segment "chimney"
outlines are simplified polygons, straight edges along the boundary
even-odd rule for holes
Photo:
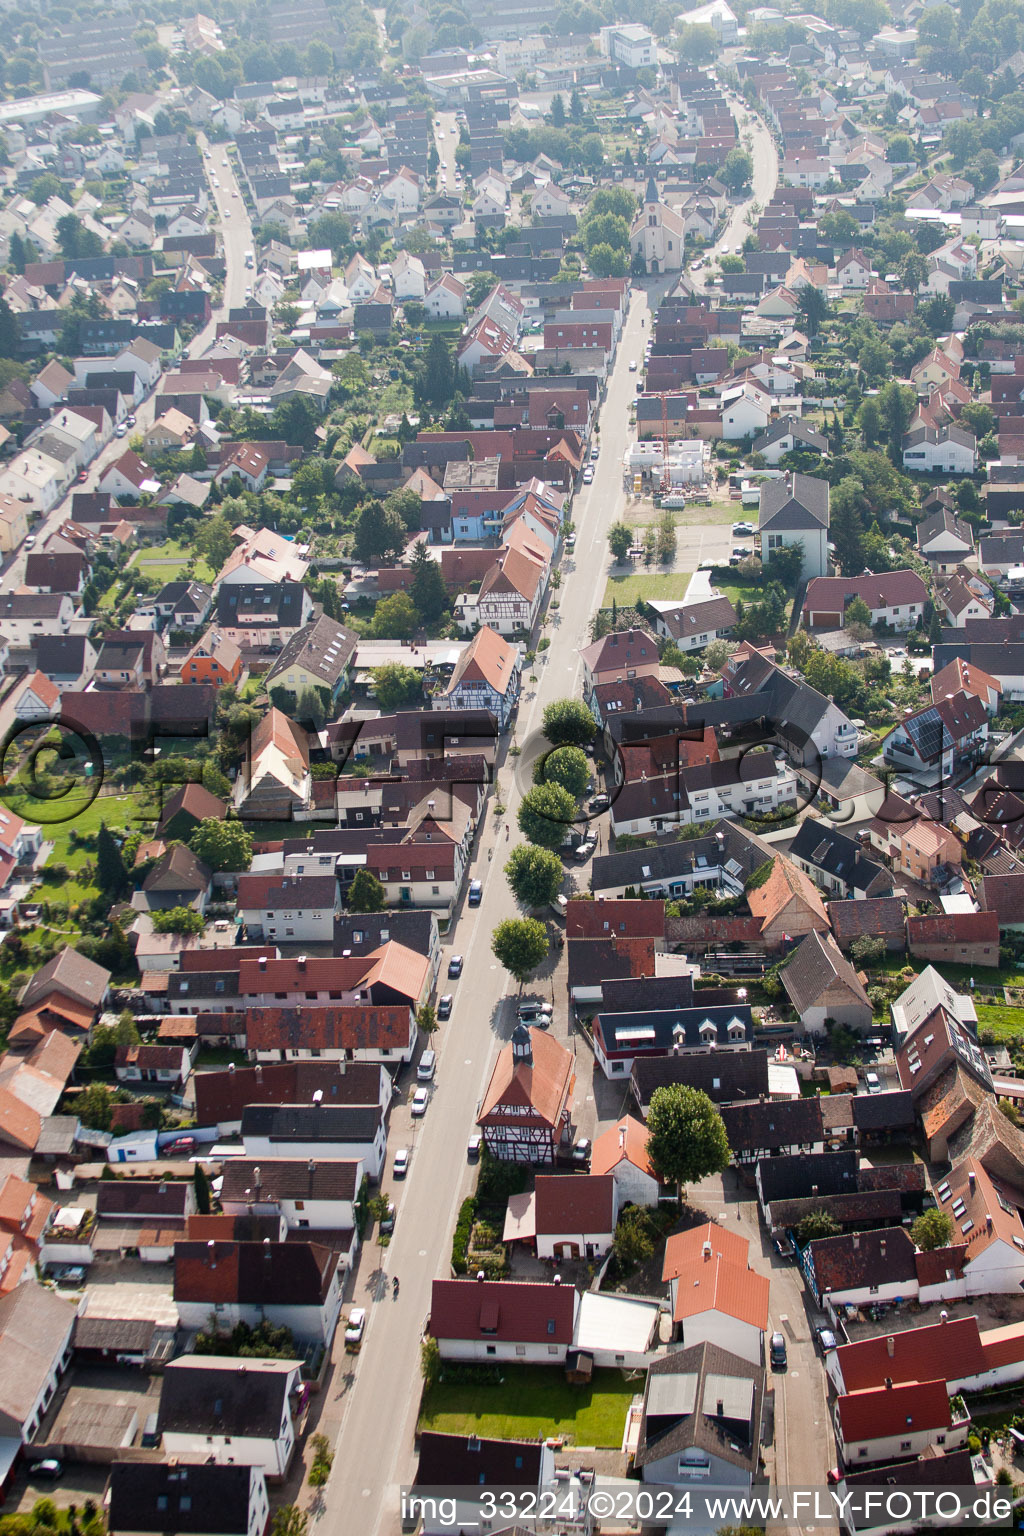
[[[945,1309],[940,1312],[940,1323],[944,1325],[948,1320],[948,1313]]]
[[[881,1238],[880,1243],[880,1255],[883,1259],[885,1257],[886,1249],[886,1240]]]
[[[560,1273],[556,1273],[553,1277],[553,1284],[556,1286],[560,1286],[562,1282],[562,1278]]]
[[[626,1140],[626,1128],[624,1125],[619,1128],[619,1145],[621,1151],[625,1148]]]
[[[298,957],[297,964],[300,971],[304,971],[306,969],[307,961],[307,956],[303,954]]]
[[[891,1390],[893,1385],[892,1377],[885,1377],[885,1387],[887,1390]]]
[[[716,1416],[720,1418],[724,1418],[724,1400],[718,1398],[716,1405]]]
[[[854,1250],[855,1251],[859,1250],[860,1240],[860,1235],[854,1232],[852,1245]]]
[[[705,1261],[712,1259],[713,1251],[712,1245],[709,1239],[706,1238],[702,1246],[702,1256]]]
[[[968,1177],[970,1193],[973,1194],[975,1190],[976,1178],[974,1171],[969,1171]]]
[[[986,1230],[991,1232],[993,1226],[993,1222],[991,1214],[987,1213],[985,1214]]]
[[[315,1173],[316,1169],[316,1163],[314,1159],[310,1158],[307,1165],[307,1171],[311,1174]]]
[[[216,1267],[216,1255],[215,1251],[216,1247],[214,1240],[210,1239],[207,1243],[207,1253],[211,1270]]]
[[[260,956],[258,959],[258,968],[262,971],[266,971],[267,960],[265,956]]]
[[[478,1270],[476,1278],[478,1283],[483,1283],[485,1279],[485,1272],[482,1270]]]
[[[886,1340],[886,1348],[888,1357],[893,1359],[895,1350],[895,1343],[894,1336],[888,1336]]]

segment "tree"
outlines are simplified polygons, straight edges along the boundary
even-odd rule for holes
[[[499,279],[492,269],[487,269],[472,274],[468,279],[466,299],[469,310],[473,311],[481,304],[487,296],[499,283]]]
[[[913,163],[915,159],[914,145],[909,135],[901,133],[892,136],[886,148],[885,157],[888,163]]]
[[[414,704],[423,697],[423,682],[421,673],[417,670],[399,663],[391,663],[375,668],[372,672],[374,698],[383,712],[390,712],[404,705]]]
[[[801,1247],[805,1247],[809,1242],[839,1235],[841,1231],[840,1225],[826,1209],[821,1208],[810,1212],[802,1219],[797,1228],[797,1238]]]
[[[858,354],[858,366],[868,384],[873,384],[885,379],[891,372],[893,361],[892,348],[879,336],[870,336],[863,342]]]
[[[443,335],[435,334],[430,340],[422,369],[417,382],[417,391],[421,399],[437,407],[445,406],[450,402],[455,392],[455,367],[448,343]]]
[[[916,403],[914,390],[900,384],[894,379],[890,379],[878,394],[878,405],[891,460],[895,464],[901,463],[903,438]]]
[[[838,246],[849,246],[860,236],[860,227],[854,217],[843,208],[822,215],[818,222],[818,231],[822,238]]]
[[[97,837],[96,874],[96,884],[105,900],[112,904],[126,893],[131,883],[119,846],[105,824],[101,822]]]
[[[211,1193],[208,1177],[201,1163],[197,1162],[194,1167],[193,1180],[197,1212],[201,1215],[210,1215],[211,1203]]]
[[[386,893],[384,887],[371,871],[365,868],[358,868],[349,888],[347,902],[348,909],[354,913],[378,913],[386,910]]]
[[[75,1099],[74,1106],[77,1117],[82,1124],[94,1130],[109,1131],[111,1126],[113,1097],[111,1090],[102,1082],[92,1082]]]
[[[972,401],[963,405],[960,412],[959,422],[970,430],[979,439],[997,429],[997,419],[991,407],[982,402]],[[970,485],[970,482],[961,482],[961,485]]]
[[[729,641],[722,639],[710,642],[703,651],[703,661],[706,668],[714,672],[720,672],[731,654],[734,648]]]
[[[549,941],[546,929],[540,921],[532,918],[505,919],[493,930],[491,948],[495,958],[522,984],[548,954]]]
[[[720,44],[718,35],[710,25],[693,23],[684,27],[679,39],[678,48],[680,59],[689,63],[704,64],[713,62],[718,56]]]
[[[557,854],[546,848],[523,843],[514,849],[504,867],[509,886],[520,905],[526,908],[544,908],[553,901],[560,890],[564,877],[563,866]]]
[[[627,247],[614,247],[607,242],[599,242],[588,253],[588,264],[593,274],[598,277],[624,277],[628,269],[629,252]]]
[[[37,206],[41,206],[47,202],[50,197],[58,196],[63,188],[57,176],[51,172],[46,172],[35,178],[29,190],[29,195],[31,199]]]
[[[583,794],[591,774],[590,766],[586,755],[579,746],[566,745],[555,749],[539,758],[534,769],[534,780],[535,784],[558,783],[577,799]]]
[[[371,637],[379,639],[410,639],[419,625],[419,616],[411,598],[407,593],[399,591],[381,600],[377,605],[370,629]]]
[[[308,1524],[308,1513],[294,1505],[286,1505],[276,1510],[271,1527],[271,1536],[306,1536]]]
[[[916,251],[908,253],[900,263],[899,268],[900,279],[904,287],[911,293],[916,293],[928,280],[928,268],[924,256]]]
[[[849,705],[856,705],[863,696],[864,686],[862,673],[847,661],[824,650],[815,650],[808,658],[804,670],[804,675],[811,686],[827,697],[831,695],[841,709]]]
[[[203,818],[194,829],[188,840],[190,850],[214,872],[242,872],[248,870],[251,864],[253,848],[252,834],[240,820],[232,819]]]
[[[566,116],[564,99],[560,93],[556,93],[552,99],[549,116],[549,121],[553,127],[560,129],[565,128]]]
[[[696,1183],[707,1175],[721,1171],[728,1165],[730,1151],[723,1121],[717,1108],[703,1091],[680,1084],[655,1089],[652,1095],[647,1119],[648,1131],[647,1156],[654,1170],[664,1181],[675,1185],[681,1199],[683,1186]]]
[[[866,448],[874,448],[878,441],[882,431],[882,421],[879,407],[876,396],[866,396],[861,404],[858,413],[858,423]]]
[[[555,701],[545,708],[542,718],[542,731],[553,746],[568,745],[585,745],[592,740],[596,732],[596,723],[589,709],[579,700],[569,698]]]
[[[412,577],[409,592],[423,625],[428,626],[435,624],[449,608],[449,598],[439,562],[430,555],[425,542],[418,541],[411,563]]]
[[[953,1223],[951,1217],[944,1211],[934,1208],[922,1213],[911,1225],[910,1235],[916,1247],[922,1251],[930,1251],[947,1246],[953,1235]]]
[[[434,1005],[428,1002],[422,1004],[416,1012],[416,1021],[419,1029],[424,1035],[429,1036],[436,1032],[438,1028],[438,1022]]]
[[[202,556],[214,571],[219,571],[236,545],[232,525],[225,516],[219,513],[202,520],[193,538],[193,547],[198,554]]]
[[[633,534],[631,528],[623,522],[619,521],[612,524],[609,530],[608,537],[609,545],[614,558],[618,563],[626,560],[633,543]]]
[[[734,193],[738,193],[750,186],[753,173],[753,160],[750,154],[741,148],[735,147],[729,151],[719,172],[719,179]]]
[[[577,800],[558,783],[537,784],[524,795],[517,812],[517,825],[529,841],[541,847],[552,849],[558,849],[568,834],[577,814]]]
[[[613,1241],[613,1250],[621,1272],[627,1273],[640,1266],[653,1256],[659,1235],[658,1229],[650,1211],[646,1207],[629,1204],[624,1207],[617,1223]]]
[[[807,283],[800,291],[799,310],[803,327],[809,336],[814,336],[831,313],[829,303],[823,290]]]
[[[389,564],[394,562],[404,549],[407,536],[405,525],[397,509],[389,509],[374,498],[362,504],[356,523],[354,538],[354,550],[359,560],[367,565]]]
[[[788,545],[781,545],[770,553],[767,572],[768,577],[788,590],[794,591],[802,573],[804,552],[802,540]]]
[[[871,612],[865,600],[858,596],[847,606],[844,615],[844,626],[856,624],[870,628],[871,624]]]
[[[192,907],[184,906],[176,906],[168,909],[158,910],[151,913],[151,919],[154,931],[161,933],[171,933],[186,936],[193,936],[202,933],[205,927],[205,920],[202,914]]]
[[[674,561],[677,547],[677,538],[674,518],[670,510],[666,510],[659,521],[657,529],[657,556],[662,563],[668,564]]]

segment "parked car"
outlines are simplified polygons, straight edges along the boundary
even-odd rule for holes
[[[483,1141],[482,1133],[475,1132],[470,1136],[467,1145],[467,1156],[469,1161],[475,1161],[479,1159]]]
[[[428,1082],[434,1079],[436,1068],[436,1053],[431,1049],[427,1049],[422,1054],[417,1067],[417,1079],[421,1082]]]
[[[57,1282],[58,1286],[73,1288],[78,1288],[84,1285],[86,1278],[86,1269],[82,1266],[70,1265],[65,1267],[57,1274]]]
[[[127,434],[128,428],[125,423],[119,423],[115,428],[115,437],[122,438]]]
[[[733,525],[732,532],[734,536],[752,536],[755,530],[749,522],[742,521]]]
[[[788,1259],[794,1257],[796,1251],[790,1238],[784,1235],[782,1235],[773,1239],[773,1246],[781,1258]]]
[[[468,906],[473,907],[477,907],[481,905],[482,899],[482,882],[478,879],[474,879],[470,882],[468,894]]]
[[[770,1342],[770,1361],[773,1369],[787,1370],[787,1352],[786,1341],[782,1333],[777,1331],[772,1334]]]
[[[552,1005],[538,1001],[527,1001],[519,1004],[518,1017],[520,1023],[532,1023],[544,1020],[549,1022],[553,1014]]]
[[[608,808],[611,799],[607,793],[601,792],[593,796],[589,802],[589,809],[592,811],[602,811]]]
[[[462,974],[464,963],[464,958],[457,954],[450,957],[447,974],[450,979],[458,979]]]
[[[883,1090],[882,1085],[877,1073],[869,1071],[865,1075],[865,1081],[867,1088],[869,1094],[880,1094]]]
[[[588,464],[583,472],[583,483],[588,485],[592,483],[594,478],[594,471],[592,466]]]
[[[631,359],[628,366],[630,372],[636,372],[638,364],[636,359]]]
[[[366,1320],[366,1310],[362,1308],[354,1308],[350,1313],[345,1332],[345,1344],[347,1349],[357,1348],[361,1342],[365,1328]]]
[[[590,1167],[589,1166],[591,1155],[592,1145],[590,1139],[584,1138],[575,1144],[572,1150],[572,1161],[576,1164]]]
[[[76,483],[83,484],[88,480],[88,470],[83,469],[77,474]]]
[[[437,1012],[437,1016],[438,1020],[448,1020],[451,1016],[453,1005],[453,995],[449,993],[441,996],[438,1003]]]
[[[594,461],[598,460],[600,451],[599,444],[595,442],[592,445],[590,451],[590,458]]]
[[[815,1328],[815,1337],[817,1345],[823,1355],[837,1348],[837,1341],[833,1331],[823,1326]]]
[[[405,1177],[407,1173],[411,1156],[411,1149],[407,1148],[401,1148],[396,1152],[393,1167],[393,1175],[396,1179]]]
[[[54,1458],[47,1458],[36,1463],[30,1467],[29,1475],[30,1479],[34,1477],[55,1480],[61,1477],[63,1472],[63,1466],[61,1460]]]
[[[592,855],[596,847],[596,843],[589,839],[581,842],[575,851],[575,857],[578,862],[586,862]]]
[[[413,1096],[411,1103],[411,1113],[413,1117],[422,1117],[426,1112],[429,1101],[429,1093],[426,1087],[422,1087],[417,1089]]]
[[[386,1213],[381,1218],[379,1224],[379,1232],[383,1235],[391,1235],[394,1230],[396,1215],[396,1208],[394,1204],[389,1202]]]
[[[190,1155],[197,1145],[195,1137],[189,1136],[180,1136],[169,1143],[162,1149],[165,1155],[170,1157]]]

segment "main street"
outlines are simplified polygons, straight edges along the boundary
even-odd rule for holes
[[[191,359],[200,357],[214,337],[217,320],[225,318],[229,309],[244,304],[247,284],[256,276],[245,267],[245,252],[252,247],[252,231],[241,192],[225,145],[208,145],[204,135],[198,134],[197,143],[204,152],[209,148],[212,156],[204,161],[209,180],[216,176],[219,185],[210,189],[221,223],[222,242],[226,267],[221,304],[205,327],[187,344],[186,353]],[[89,465],[86,481],[72,485],[59,503],[32,528],[36,548],[42,548],[47,540],[69,517],[71,495],[95,490],[106,469],[126,451],[129,439],[114,437]],[[24,545],[0,578],[0,591],[15,591],[23,581],[27,551]],[[157,396],[155,389],[137,406],[132,434],[144,432],[154,421]]]
[[[469,1191],[471,1176],[465,1149],[499,1047],[511,1035],[515,1008],[506,1000],[517,987],[490,954],[490,935],[497,924],[517,911],[501,870],[509,849],[519,840],[514,821],[521,794],[514,781],[515,757],[500,770],[500,792],[513,833],[496,837],[491,804],[479,839],[477,865],[470,873],[483,881],[483,900],[478,910],[460,909],[449,949],[466,957],[462,980],[444,984],[456,995],[453,1015],[433,1039],[439,1053],[437,1077],[426,1117],[413,1123],[411,1168],[404,1184],[391,1181],[391,1161],[401,1137],[393,1133],[383,1185],[396,1197],[398,1212],[394,1235],[383,1262],[388,1274],[361,1281],[352,1302],[370,1308],[365,1337],[345,1401],[335,1460],[319,1525],[332,1536],[373,1536],[396,1529],[400,1487],[414,1475],[413,1436],[420,1393],[419,1346],[433,1279],[448,1274],[451,1239],[459,1203]],[[581,664],[578,651],[590,639],[590,620],[603,592],[608,562],[607,530],[626,511],[622,469],[635,376],[628,371],[629,360],[642,355],[648,309],[645,292],[634,293],[600,416],[601,453],[592,484],[579,490],[573,511],[577,534],[574,556],[562,556],[558,611],[552,613],[547,661],[538,660],[535,692],[527,682],[516,735],[522,746],[539,727],[544,706],[559,697],[579,695]],[[401,1275],[401,1295],[393,1301],[387,1275]],[[581,1061],[580,1094],[586,1094],[591,1062]]]

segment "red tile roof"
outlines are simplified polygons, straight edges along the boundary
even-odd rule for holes
[[[665,902],[660,900],[635,900],[619,899],[595,901],[594,900],[569,900],[566,915],[566,935],[570,938],[602,939],[612,934],[630,937],[665,938]]]
[[[491,1340],[498,1342],[571,1344],[577,1299],[574,1286],[507,1281],[442,1280],[433,1281],[429,1330],[436,1339]]]
[[[976,1316],[969,1316],[864,1339],[841,1346],[837,1352],[837,1360],[847,1392],[856,1393],[883,1386],[887,1378],[897,1385],[932,1380],[940,1365],[949,1380],[958,1380],[987,1370]]]
[[[673,1317],[676,1322],[711,1311],[716,1311],[763,1330],[767,1329],[770,1282],[767,1278],[740,1264],[733,1263],[715,1254],[702,1258],[684,1270],[677,1279],[675,1305]]]
[[[837,1410],[844,1440],[847,1445],[926,1431],[949,1429],[951,1422],[950,1402],[945,1379],[913,1382],[888,1388],[882,1387],[840,1396],[837,1401]]]
[[[615,1183],[609,1175],[583,1175],[570,1173],[537,1177],[535,1183],[535,1203],[536,1231],[538,1235],[556,1236],[579,1233],[605,1233],[615,1230]]]

